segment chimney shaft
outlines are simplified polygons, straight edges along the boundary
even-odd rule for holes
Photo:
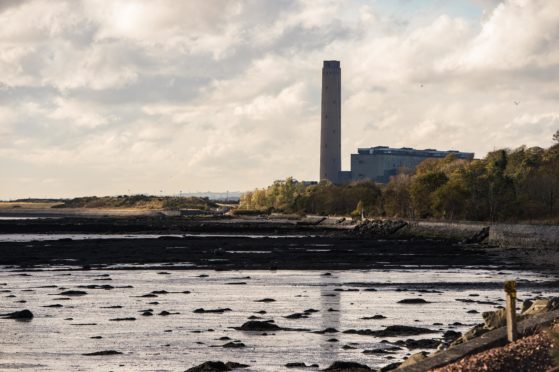
[[[328,180],[334,183],[339,183],[339,173],[341,170],[341,70],[339,61],[324,61],[322,72],[322,91],[321,114],[321,137],[320,160],[320,180]]]

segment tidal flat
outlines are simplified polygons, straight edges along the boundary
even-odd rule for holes
[[[58,219],[0,221],[0,364],[0,370],[47,370],[182,371],[210,360],[247,364],[246,371],[316,370],[325,368],[337,361],[353,361],[378,369],[422,350],[431,352],[482,321],[481,312],[493,310],[503,304],[503,281],[517,279],[520,299],[558,295],[559,281],[556,272],[545,265],[527,265],[525,251],[466,244],[448,240],[419,238],[389,239],[356,237],[346,229],[337,230],[295,225],[291,223],[185,221],[177,219],[89,219],[62,218]],[[19,321],[1,316],[27,309],[35,315],[31,320]],[[313,366],[286,368],[287,363],[297,366]]]
[[[355,361],[374,367],[381,367],[416,351],[429,349],[398,346],[398,340],[424,339],[444,341],[443,334],[448,331],[461,332],[482,321],[480,314],[502,304],[502,281],[513,277],[519,281],[519,298],[555,295],[554,277],[529,271],[499,271],[492,269],[427,269],[317,271],[309,270],[251,270],[229,271],[199,270],[61,270],[25,271],[4,267],[0,272],[0,314],[29,308],[35,316],[31,321],[1,320],[0,369],[39,370],[123,370],[181,371],[208,360],[232,361],[249,365],[247,371],[283,371],[287,363],[300,362],[324,368],[336,360]],[[394,324],[427,329],[431,332],[415,336],[397,335],[376,336],[356,333],[351,330],[382,330]],[[267,321],[283,329],[268,331],[247,331],[235,329],[250,320]],[[113,355],[83,355],[110,350],[122,353]],[[423,299],[426,303],[399,303],[406,299]]]

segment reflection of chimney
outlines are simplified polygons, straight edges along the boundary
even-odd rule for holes
[[[334,291],[334,289],[339,286],[339,278],[336,274],[326,277],[322,276],[320,281],[321,287],[320,291],[321,301],[320,316],[321,314],[321,330],[328,328],[340,329],[340,315],[342,310],[341,305],[341,297],[343,292]],[[328,341],[333,335],[326,333],[321,336],[320,343],[320,355],[322,360],[325,361],[332,362],[338,359],[339,348]]]
[[[341,70],[339,61],[324,61],[322,72],[321,132],[320,171],[320,180],[328,180],[334,183],[338,183],[338,177],[341,170]]]

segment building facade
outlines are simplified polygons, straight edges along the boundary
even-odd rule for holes
[[[339,61],[324,61],[322,72],[322,90],[321,113],[320,175],[319,180],[328,180],[334,183],[339,183],[339,174],[341,170],[341,70]]]
[[[439,159],[452,154],[457,158],[471,160],[474,158],[474,153],[456,151],[456,150],[441,151],[432,149],[419,150],[407,147],[399,148],[392,148],[385,146],[377,146],[369,148],[359,148],[356,154],[351,154],[351,170],[349,175],[345,174],[346,172],[340,172],[342,177],[352,181],[369,179],[379,183],[387,183],[391,177],[397,174],[402,168],[412,171],[423,161],[430,158]]]

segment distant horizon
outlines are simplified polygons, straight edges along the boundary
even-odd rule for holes
[[[83,195],[73,196],[51,197],[47,196],[41,197],[28,197],[8,199],[0,199],[0,202],[9,202],[31,200],[69,200],[77,198],[92,197],[100,197],[98,198],[107,197],[132,196],[143,195],[153,197],[207,197],[211,200],[221,200],[221,195],[225,199],[229,194],[229,198],[234,198],[238,199],[241,195],[249,190],[245,191],[234,191],[214,192],[210,191],[206,192],[199,192],[185,193],[187,192],[172,194],[157,194],[141,193],[124,194],[102,195]]]
[[[556,82],[559,70],[559,6],[546,0],[512,0],[400,1],[384,0],[312,1],[297,0],[248,2],[244,0],[171,1],[121,0],[106,2],[86,0],[67,1],[26,0],[0,3],[0,46],[4,52],[0,56],[0,199],[10,199],[125,194],[139,190],[150,195],[177,194],[181,190],[254,190],[290,176],[302,181],[319,179],[321,67],[324,60],[341,61],[341,169],[349,169],[349,155],[359,148],[390,144],[395,147],[451,149],[475,153],[479,159],[495,148],[548,147],[559,124],[559,93]]]

